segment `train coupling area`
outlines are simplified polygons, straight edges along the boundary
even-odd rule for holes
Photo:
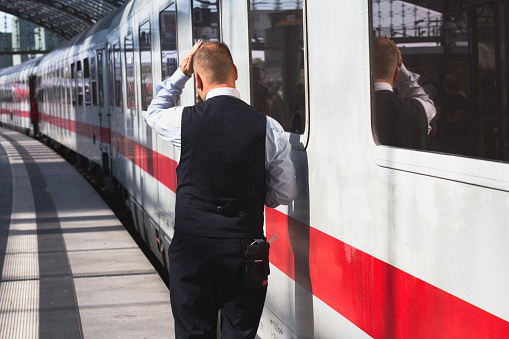
[[[120,222],[102,199],[79,173],[55,152],[38,141],[11,130],[0,127],[0,338],[166,338],[174,334],[168,288]]]

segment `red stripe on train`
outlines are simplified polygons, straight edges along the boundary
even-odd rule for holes
[[[278,233],[278,239],[271,246],[270,260],[273,265],[369,335],[376,338],[509,338],[509,322],[494,315],[374,257],[289,216],[274,209],[265,208],[267,236]],[[172,191],[176,192],[176,170],[177,162],[112,130],[112,147],[117,149],[120,153]],[[58,117],[54,124],[62,124],[62,119]],[[71,125],[68,129],[72,130],[75,122],[70,121]]]
[[[271,246],[270,260],[272,264],[361,329],[374,338],[509,338],[509,322],[493,315],[395,267],[274,209],[266,208],[266,220],[267,238],[277,232],[278,238]]]
[[[102,127],[95,125],[64,118],[59,117],[52,115],[44,113],[40,113],[41,121],[61,128],[86,137],[91,138],[89,139],[100,141],[104,143],[110,143],[110,129],[108,128]]]
[[[13,110],[12,112],[13,116],[29,118],[30,116],[30,112],[21,110]],[[4,113],[6,114],[11,114],[9,113]],[[9,112],[8,110],[7,112]],[[3,113],[5,112],[1,112]]]

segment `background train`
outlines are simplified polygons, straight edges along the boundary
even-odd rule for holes
[[[1,124],[48,137],[87,159],[104,177],[125,192],[138,232],[167,267],[167,250],[173,234],[177,154],[171,145],[157,136],[143,121],[142,111],[147,109],[157,83],[171,75],[196,39],[225,41],[230,47],[240,75],[237,84],[243,99],[279,120],[289,134],[300,194],[291,205],[266,210],[266,234],[279,234],[271,249],[271,272],[268,296],[258,335],[263,338],[508,338],[509,334],[509,276],[506,266],[509,258],[509,164],[509,85],[509,4],[505,1],[407,0],[290,1],[184,0],[133,0],[47,56],[0,71]],[[439,114],[422,150],[410,150],[378,144],[373,125],[370,43],[372,36],[389,34],[400,46],[406,66],[421,75],[421,81],[434,100]],[[193,105],[197,99],[190,81],[181,98],[181,105]],[[461,120],[461,134],[448,135],[446,125]],[[451,99],[451,80],[454,88],[456,100]]]

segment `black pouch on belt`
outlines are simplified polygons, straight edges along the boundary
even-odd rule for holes
[[[270,244],[264,239],[244,239],[243,247],[244,251],[243,276],[241,290],[249,290],[264,287],[268,285],[268,275],[270,274],[269,261],[269,252]]]

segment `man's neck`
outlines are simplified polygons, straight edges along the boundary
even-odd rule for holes
[[[394,85],[392,80],[380,79],[375,79],[374,82],[377,83],[388,83],[392,88]]]

